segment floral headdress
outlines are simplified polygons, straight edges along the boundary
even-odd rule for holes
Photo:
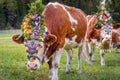
[[[41,31],[45,29],[40,29],[45,27],[42,27],[40,21],[41,17],[37,14],[33,14],[35,15],[30,15],[26,18],[25,19],[22,26],[23,33],[26,39],[38,39],[42,37],[44,31]]]
[[[38,56],[38,49],[40,46],[40,42],[38,41],[42,38],[45,31],[44,25],[41,20],[41,17],[37,14],[32,14],[34,15],[30,15],[25,18],[22,26],[23,36],[25,37],[24,42],[25,47],[26,45],[27,51],[26,49],[27,55],[28,60],[32,62],[36,60],[36,59],[40,60]]]

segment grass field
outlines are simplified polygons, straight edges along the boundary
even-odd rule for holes
[[[22,45],[23,44],[19,45],[13,42],[12,41],[10,37],[13,35],[11,34],[0,34],[0,80],[51,80],[49,79],[48,78],[48,71],[49,73],[48,65],[45,63],[42,65],[40,69],[33,72],[31,72],[26,68],[25,63],[27,59],[26,56],[25,47]],[[82,69],[82,73],[80,74],[77,73],[77,49],[74,49],[72,64],[72,72],[70,74],[66,74],[65,72],[66,60],[66,55],[64,50],[60,64],[59,71],[59,80],[120,80],[120,54],[117,54],[113,48],[112,53],[107,53],[105,56],[105,60],[107,65],[105,67],[101,67],[100,62],[99,50],[98,48],[95,57],[96,55],[96,60],[93,64],[93,66],[88,65],[83,58]]]

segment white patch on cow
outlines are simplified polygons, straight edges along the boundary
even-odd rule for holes
[[[63,8],[63,11],[64,9],[66,13],[67,13],[71,23],[79,24],[78,23],[78,21],[73,18],[70,14],[65,8],[63,5],[59,5]]]
[[[89,53],[92,53],[91,47],[90,43],[88,43],[88,47]]]
[[[88,18],[90,16],[87,16],[87,22],[88,22],[87,26],[89,26],[91,21],[93,20],[95,16],[93,16],[89,21]]]
[[[71,69],[71,65],[72,57],[72,50],[71,49],[69,50],[65,50],[67,51],[66,55],[67,53],[67,58],[66,69],[66,73],[70,73]]]
[[[56,5],[57,4],[58,6],[58,3],[56,1],[55,3],[49,2],[47,6],[49,5],[53,5],[56,9],[57,8]]]
[[[53,68],[51,68],[49,72],[49,78],[52,78],[53,74]]]
[[[105,54],[105,50],[103,49],[100,50],[101,62],[101,66],[105,66],[104,56]]]
[[[27,64],[27,68],[31,70],[37,69],[40,68],[40,63],[38,59],[37,58],[34,62],[28,61]],[[36,67],[34,66],[37,65]]]
[[[83,49],[81,45],[79,48],[78,55],[78,73],[81,73],[82,72],[81,65],[82,61],[82,57],[81,54],[83,50],[81,49]]]
[[[72,27],[72,30],[75,31],[75,29],[76,28]]]
[[[76,35],[74,36],[73,36],[71,40],[67,38],[65,38],[65,49],[68,49],[79,46],[80,45],[76,42],[75,41],[77,37],[77,35]]]
[[[102,38],[104,38],[106,34],[107,33],[103,30],[101,30],[100,34]]]
[[[54,59],[52,63],[53,67],[53,73],[52,80],[58,80],[58,68],[60,61],[61,56],[62,54],[63,48],[61,48],[55,52],[55,54]]]

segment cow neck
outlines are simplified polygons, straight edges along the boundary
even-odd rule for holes
[[[47,52],[50,47],[51,46],[45,43],[43,44],[45,44],[44,47],[45,47],[44,51],[45,57],[47,53]],[[50,32],[46,31],[44,35],[44,36],[50,34],[48,33]],[[45,38],[46,37],[44,37],[44,38]]]

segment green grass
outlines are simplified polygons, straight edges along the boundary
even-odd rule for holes
[[[0,34],[0,38],[6,37],[10,37],[14,34],[11,33],[9,34]]]
[[[49,79],[48,78],[48,73],[49,71],[47,63],[44,63],[39,70],[37,70],[33,72],[31,72],[26,68],[25,63],[27,59],[26,60],[26,56],[25,47],[23,45],[19,45],[13,42],[12,42],[11,38],[6,38],[4,37],[9,37],[13,34],[0,34],[0,80],[51,80]],[[107,53],[105,56],[105,60],[107,65],[105,67],[101,67],[100,62],[99,49],[97,49],[97,52],[95,56],[96,57],[96,61],[93,64],[93,66],[88,65],[83,58],[82,67],[82,73],[80,74],[77,73],[77,49],[74,49],[73,52],[74,52],[73,55],[72,66],[72,70],[70,74],[66,74],[65,72],[66,60],[66,55],[64,50],[60,64],[59,71],[59,80],[120,80],[120,54],[115,53],[115,50],[112,51],[112,53]]]

